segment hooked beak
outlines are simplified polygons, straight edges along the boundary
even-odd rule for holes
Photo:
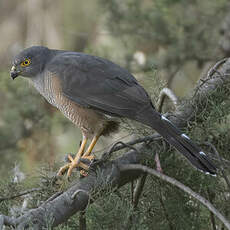
[[[17,71],[15,66],[13,65],[10,71],[10,75],[13,80],[19,75],[19,71]]]

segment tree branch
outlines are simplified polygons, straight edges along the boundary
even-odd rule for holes
[[[30,193],[38,191],[40,191],[43,189],[39,188],[35,188],[21,192],[18,194],[6,197],[0,197],[0,202],[7,200],[13,199],[18,197],[23,196]]]
[[[107,162],[99,167],[99,169],[95,171],[91,171],[89,175],[85,178],[79,179],[66,191],[47,202],[35,209],[31,210],[27,213],[15,219],[3,216],[0,218],[3,218],[3,223],[6,225],[11,225],[15,226],[18,222],[21,226],[25,227],[30,224],[34,227],[31,229],[41,229],[42,227],[46,227],[46,223],[47,219],[52,219],[52,225],[55,226],[66,221],[68,218],[77,212],[84,211],[87,206],[89,202],[90,198],[94,198],[94,196],[98,191],[102,191],[108,187],[118,188],[131,181],[137,178],[142,174],[133,172],[129,173],[121,173],[119,169],[121,164],[126,164],[131,162],[135,164],[140,162],[145,156],[145,154],[142,154],[138,151],[131,150],[123,156],[113,161]]]
[[[143,190],[147,175],[148,174],[145,174],[143,175],[139,178],[138,178],[134,191],[133,206],[135,208],[137,207],[139,200],[140,197]]]
[[[80,212],[79,223],[79,230],[86,230],[87,229],[86,226],[86,222],[85,211],[81,211],[83,212]]]
[[[136,171],[138,170],[142,172],[148,173],[157,177],[179,188],[190,195],[194,198],[200,202],[205,206],[217,217],[222,221],[228,230],[230,230],[230,223],[214,206],[206,199],[191,189],[175,179],[168,176],[164,174],[160,173],[155,170],[142,165],[134,164],[129,164],[127,165],[120,165],[122,166],[120,168],[121,172],[132,171]]]
[[[97,166],[97,170],[90,172],[88,177],[76,180],[68,190],[55,196],[37,208],[29,211],[16,219],[4,216],[0,216],[0,225],[11,225],[17,227],[17,229],[22,229],[30,224],[34,230],[47,226],[47,220],[52,220],[52,227],[56,226],[66,221],[71,216],[76,213],[85,209],[89,203],[90,198],[93,198],[96,192],[108,188],[118,188],[142,175],[142,170],[127,170],[127,165],[134,164],[140,164],[149,156],[145,154],[146,144],[138,144],[135,148],[139,151],[130,150],[121,157],[113,161],[108,161]],[[203,105],[208,103],[209,97],[215,94],[216,90],[220,88],[223,89],[223,93],[227,98],[229,94],[230,70],[230,59],[227,59],[222,65],[218,66],[218,72],[216,71],[201,81],[196,88],[194,95],[190,98],[189,102],[177,107],[174,113],[169,118],[177,127],[186,127],[188,121],[195,119],[195,116],[202,112],[204,107]],[[199,197],[200,201],[201,202],[209,207],[225,224],[225,226],[230,226],[227,220],[209,203],[201,197]],[[212,102],[205,112],[210,112],[215,104],[216,103],[220,103],[220,99],[218,102]],[[159,152],[158,145],[154,145],[152,148],[152,152]],[[189,190],[193,195],[197,197],[192,190]],[[144,168],[148,173],[153,171],[149,171]],[[198,122],[202,122],[201,118]],[[182,187],[184,186],[179,182]]]
[[[167,88],[163,88],[160,92],[159,97],[156,108],[157,108],[157,109],[160,113],[162,110],[163,104],[166,96],[171,100],[175,108],[178,106],[178,99],[177,97],[171,89]]]

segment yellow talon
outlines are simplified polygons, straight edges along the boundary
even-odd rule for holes
[[[69,178],[74,168],[82,168],[81,172],[80,173],[85,176],[89,174],[85,172],[86,171],[88,171],[89,167],[88,165],[80,161],[80,159],[86,159],[90,161],[91,161],[95,158],[91,153],[100,135],[97,135],[93,137],[93,139],[85,153],[83,154],[87,142],[87,138],[83,136],[83,139],[79,150],[74,159],[71,155],[68,155],[68,160],[69,158],[70,163],[67,164],[60,168],[57,175],[59,176],[63,174],[64,174],[65,171],[67,171],[67,178]],[[83,172],[84,171],[84,174]]]
[[[77,163],[76,164],[73,160],[73,162],[67,164],[60,168],[57,175],[59,176],[63,175],[65,171],[67,171],[68,168],[67,176],[68,178],[71,174],[73,169],[76,168],[83,168],[84,170],[88,170],[89,168],[89,166],[81,162]]]
[[[80,170],[80,175],[84,177],[88,176],[88,172],[84,170]]]

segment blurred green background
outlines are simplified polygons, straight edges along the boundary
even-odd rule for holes
[[[173,89],[178,96],[184,96],[190,91],[201,74],[212,62],[225,55],[220,43],[224,36],[221,32],[225,18],[228,13],[229,8],[226,0],[187,1],[183,0],[129,0],[125,1],[115,0],[110,1],[104,0],[71,0],[67,1],[37,0],[14,1],[2,0],[0,4],[0,93],[1,97],[0,104],[0,154],[1,160],[0,167],[1,177],[8,175],[16,164],[20,164],[23,171],[28,172],[37,167],[37,164],[46,162],[51,165],[55,162],[59,162],[66,152],[76,152],[81,136],[80,132],[61,114],[53,108],[30,86],[26,80],[18,79],[13,82],[8,75],[13,56],[23,49],[32,45],[44,45],[51,48],[71,50],[93,54],[107,58],[128,69],[134,74],[156,101],[158,91],[153,89],[158,87],[153,80],[156,76],[162,81],[160,86],[165,85]],[[107,146],[117,139],[127,135],[124,131],[115,135],[115,139],[102,139],[97,149]]]
[[[178,97],[182,98],[189,94],[198,80],[217,60],[230,55],[230,3],[226,0],[69,0],[19,0],[0,0],[0,7],[0,160],[0,194],[12,194],[12,187],[14,192],[21,191],[25,187],[9,183],[19,167],[28,179],[33,175],[38,175],[42,165],[56,173],[57,165],[63,164],[63,157],[65,153],[76,152],[81,138],[80,131],[58,111],[46,102],[25,79],[19,78],[14,81],[10,79],[9,73],[12,57],[23,49],[32,45],[44,45],[50,48],[70,50],[87,53],[107,58],[129,70],[140,82],[150,94],[154,103],[156,103],[160,89],[166,86],[172,89]],[[107,199],[102,197],[88,208],[87,215],[87,223],[88,229],[154,229],[186,229],[215,230],[224,228],[208,210],[182,192],[167,184],[153,177],[148,177],[145,189],[138,209],[134,211],[131,206],[129,185],[123,187],[118,195],[111,192]],[[212,201],[225,216],[229,217],[229,191],[222,177],[214,179],[194,170],[186,161],[169,151],[160,155],[163,171],[181,181]],[[215,145],[225,159],[229,164],[229,104],[227,100],[206,115],[207,119],[198,125],[188,134],[200,144],[208,140]],[[117,140],[128,140],[134,135],[147,133],[143,128],[139,129],[135,126],[124,124],[128,130],[123,128],[110,138],[101,138],[96,149],[98,154]],[[0,211],[11,216],[12,202],[1,202]],[[78,223],[74,217],[58,229],[76,229]],[[47,194],[38,194],[38,199],[33,199],[31,207],[36,207],[39,201],[45,199],[50,196],[48,189]],[[21,201],[17,200],[16,204],[21,205]],[[130,214],[134,217],[130,223]]]

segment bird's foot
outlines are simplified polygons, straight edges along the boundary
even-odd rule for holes
[[[85,177],[88,176],[89,172],[89,171],[93,171],[95,168],[95,167],[100,160],[96,159],[95,157],[91,155],[91,156],[86,158],[86,157],[81,158],[81,162],[87,164],[89,166],[88,170],[83,169],[79,171],[81,172],[80,173],[81,177]]]
[[[84,169],[80,170],[80,174],[83,178],[84,177],[88,176],[90,168],[91,168],[91,164],[95,161],[95,156],[93,155],[88,155],[90,156],[85,156],[81,157],[80,161],[82,161],[80,162],[88,165],[88,169],[86,170]]]
[[[81,170],[80,171],[80,178],[82,178],[88,176],[89,172],[83,169]]]
[[[69,178],[72,173],[73,169],[75,168],[79,168],[84,169],[80,171],[80,174],[84,176],[89,174],[87,173],[86,175],[86,173],[89,169],[90,166],[89,166],[92,161],[93,161],[95,157],[92,155],[87,156],[83,156],[79,159],[75,158],[75,159],[70,155],[68,155],[68,160],[71,162],[67,164],[60,168],[57,175],[60,176],[64,174],[67,170],[67,178]]]
[[[61,167],[58,172],[57,175],[59,176],[63,175],[67,170],[67,178],[69,178],[72,173],[73,169],[76,168],[83,168],[84,170],[88,170],[89,166],[81,162],[77,163],[73,161],[74,162],[71,162]]]

